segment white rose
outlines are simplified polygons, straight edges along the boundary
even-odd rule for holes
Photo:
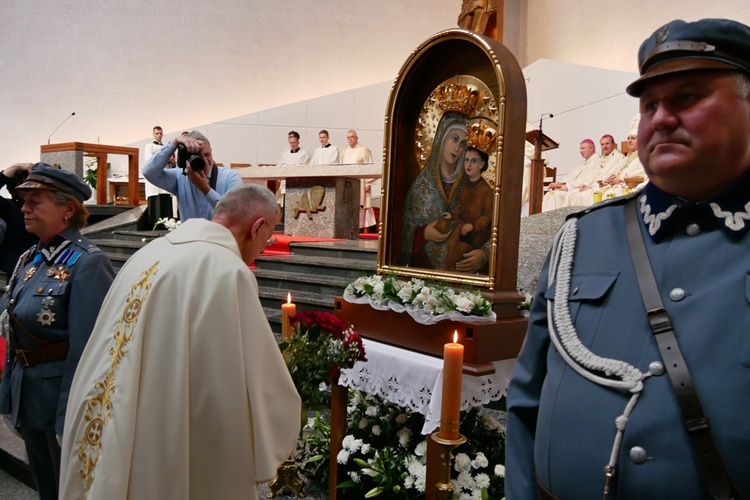
[[[399,444],[404,448],[406,448],[410,440],[412,433],[412,431],[407,428],[403,428],[397,432],[397,435],[399,439]]]
[[[499,477],[505,477],[505,466],[502,464],[497,464],[494,470],[494,474]]]

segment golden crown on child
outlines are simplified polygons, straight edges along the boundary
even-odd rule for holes
[[[488,154],[494,153],[497,144],[498,136],[497,126],[494,121],[483,117],[477,117],[469,119],[468,130],[467,144],[476,148]]]

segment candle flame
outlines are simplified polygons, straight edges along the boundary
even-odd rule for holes
[[[458,339],[458,334],[456,329],[454,332],[453,341],[453,343],[457,343]]]
[[[287,303],[291,303],[291,294],[289,293],[288,292]]]

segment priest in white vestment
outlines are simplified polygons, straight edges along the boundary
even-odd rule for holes
[[[341,154],[341,164],[353,164],[372,163],[372,157],[370,149],[358,143],[358,137],[357,132],[350,129],[347,133],[347,142],[349,146]],[[378,179],[361,179],[360,184],[360,215],[359,228],[369,228],[377,223],[372,206],[372,184]]]
[[[161,126],[155,126],[152,131],[153,141],[144,147],[144,159],[143,166],[147,165],[150,160],[156,152],[160,151],[164,146],[162,142],[163,136],[163,130]],[[144,180],[145,188],[145,195],[147,199],[152,196],[156,196],[160,194],[170,194],[169,192],[152,184],[148,180]]]
[[[605,186],[602,191],[602,198],[605,199],[612,196],[622,196],[623,190],[627,187],[626,180],[638,180],[640,184],[647,182],[647,176],[638,156],[638,139],[637,139],[640,114],[636,114],[631,124],[630,130],[627,138],[628,152],[625,161],[616,168],[612,170],[609,176],[605,182]]]
[[[315,149],[310,164],[313,165],[325,165],[338,164],[340,156],[338,148],[329,142],[329,133],[326,129],[320,131],[318,135],[321,146]]]
[[[278,165],[305,165],[309,164],[311,158],[308,152],[300,147],[300,137],[298,132],[294,131],[290,131],[288,134],[289,149],[282,150]],[[279,188],[276,193],[276,201],[280,207],[284,207],[284,198],[286,183],[285,179],[281,180]]]
[[[594,191],[599,189],[609,177],[612,172],[618,169],[625,161],[625,156],[616,148],[616,144],[613,136],[609,134],[605,134],[600,140],[601,152],[598,168],[595,169],[595,173],[592,181],[585,187],[580,188],[576,191],[571,193],[568,199],[568,206],[591,206],[594,202]]]
[[[548,211],[569,206],[568,200],[571,193],[581,189],[588,189],[594,181],[599,165],[599,155],[596,153],[594,141],[590,139],[584,139],[579,146],[580,153],[584,161],[565,177],[565,182],[553,183],[549,185],[549,190],[543,198],[542,205],[542,211]]]
[[[226,192],[216,207],[212,221],[191,219],[166,236],[156,239],[130,258],[118,274],[106,298],[72,384],[63,436],[60,498],[116,500],[257,499],[257,483],[271,480],[278,465],[294,450],[300,427],[300,400],[259,301],[257,281],[248,267],[271,235],[277,209],[272,193],[263,186],[243,185]]]

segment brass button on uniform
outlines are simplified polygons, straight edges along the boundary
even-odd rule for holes
[[[699,225],[694,223],[690,223],[686,228],[686,234],[690,236],[694,236],[698,235],[701,231],[701,229]]]
[[[676,287],[678,288],[674,288],[669,292],[669,296],[671,300],[675,302],[680,301],[684,298],[686,294],[684,290],[680,288]]]
[[[642,464],[646,461],[648,457],[647,452],[643,447],[635,446],[630,449],[629,453],[629,457],[633,463],[638,464]]]

